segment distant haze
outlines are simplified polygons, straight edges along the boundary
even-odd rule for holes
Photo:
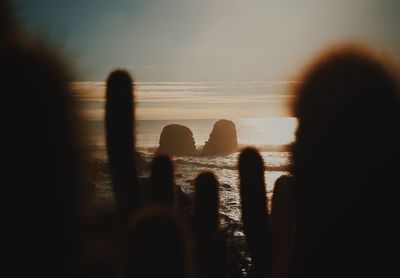
[[[304,1],[275,0],[94,0],[88,1],[76,0],[14,0],[13,3],[26,29],[43,35],[62,46],[76,72],[76,80],[104,81],[111,68],[124,67],[130,70],[138,81],[289,81],[315,53],[328,46],[348,40],[364,42],[376,49],[385,51],[399,61],[400,53],[400,0],[308,0]]]
[[[289,107],[295,97],[289,89],[295,82],[135,82],[136,115],[138,119],[147,120],[174,119],[216,119],[225,118],[229,119],[244,118],[286,117],[291,115]],[[72,82],[71,86],[75,97],[78,101],[79,108],[89,120],[98,121],[104,119],[105,93],[105,82]]]

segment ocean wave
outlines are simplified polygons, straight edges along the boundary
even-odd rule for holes
[[[236,171],[239,152],[225,156],[204,157],[200,156],[181,156],[173,158],[178,168],[182,168],[191,169],[195,171],[202,168],[214,169],[229,170]],[[285,150],[276,148],[271,151],[266,151],[259,147],[262,156],[265,162],[265,171],[289,171],[290,167],[290,152],[284,151]],[[107,161],[105,147],[101,146],[93,146],[92,153],[95,158]],[[155,148],[140,148],[139,152],[148,164],[150,163],[154,156],[154,152]]]
[[[236,170],[238,169],[236,164],[232,165],[220,165],[212,163],[208,163],[192,161],[184,159],[176,159],[175,161],[178,165],[182,166],[193,167],[193,169],[200,168],[221,169],[232,170]],[[288,171],[290,167],[289,165],[279,165],[275,166],[265,166],[265,171]]]

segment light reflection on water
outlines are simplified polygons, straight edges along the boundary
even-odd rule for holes
[[[231,119],[236,125],[238,141],[240,145],[252,145],[261,147],[267,145],[284,145],[293,142],[295,138],[295,131],[297,127],[297,119],[292,117],[271,117],[267,118],[249,118]],[[153,148],[158,146],[160,137],[163,127],[170,124],[178,124],[186,126],[192,131],[195,143],[197,147],[203,146],[208,139],[210,134],[217,119],[196,119],[194,120],[140,120],[136,121],[136,146],[139,148]],[[104,135],[104,124],[102,120],[97,121],[86,121],[86,127],[90,136],[91,145],[105,146]]]
[[[190,195],[194,193],[193,181],[200,172],[204,170],[212,170],[216,175],[220,183],[220,206],[221,219],[223,223],[226,221],[240,222],[240,202],[238,186],[238,172],[236,169],[238,153],[227,156],[219,157],[179,157],[175,159],[176,171],[176,183],[181,186],[184,192]],[[288,168],[289,164],[289,152],[261,152],[264,162],[267,167],[277,167]],[[289,173],[286,171],[272,171],[266,170],[265,177],[267,195],[270,201],[272,194],[275,181],[282,175]],[[152,154],[147,153],[144,158],[150,162]]]
[[[220,203],[221,221],[223,224],[227,221],[238,223],[240,222],[240,203],[238,185],[238,172],[236,168],[238,157],[238,153],[221,157],[179,157],[175,158],[176,182],[182,188],[184,192],[191,196],[194,192],[193,181],[200,172],[204,170],[212,170],[216,175],[220,183]],[[272,195],[275,182],[281,175],[288,174],[288,170],[290,161],[290,152],[261,152],[265,164],[267,168],[265,175],[266,188],[268,199],[271,200]],[[106,203],[105,205],[113,205],[113,195],[109,178],[107,175],[102,175],[100,180],[96,183],[96,194],[100,203]],[[94,159],[97,159],[105,163],[106,159],[105,148],[101,147],[95,147],[92,154]],[[150,163],[153,157],[153,153],[149,151],[141,152],[145,160]],[[143,172],[142,177],[148,177],[150,172]],[[272,169],[268,170],[268,167],[275,167],[280,170]]]
[[[251,260],[246,250],[243,231],[241,225],[241,213],[240,200],[238,186],[238,172],[236,168],[238,157],[238,153],[232,155],[220,157],[181,157],[175,158],[176,179],[176,183],[181,186],[184,192],[191,196],[194,192],[194,188],[192,182],[202,170],[212,170],[216,175],[220,183],[220,218],[222,227],[232,229],[232,237],[229,237],[229,241],[233,248],[240,253],[241,261],[240,268],[243,276],[247,278],[247,272],[251,265]],[[264,162],[267,167],[279,167],[283,169],[288,169],[290,158],[289,152],[261,152]],[[110,181],[108,176],[103,175],[100,182],[96,183],[96,194],[102,204],[114,206],[114,200]],[[289,173],[285,170],[279,171],[266,170],[265,172],[265,180],[267,188],[267,195],[270,202],[275,181],[282,175]],[[105,162],[106,157],[104,148],[94,147],[93,158]],[[146,161],[150,162],[154,155],[151,151],[141,152]],[[149,176],[149,173],[144,172],[143,177]]]

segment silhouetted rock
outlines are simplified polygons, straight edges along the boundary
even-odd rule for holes
[[[188,128],[184,126],[176,124],[172,124],[164,127],[160,136],[159,147],[156,154],[181,155],[193,155],[196,151],[195,141],[194,140],[192,131]]]
[[[234,122],[227,120],[222,119],[216,122],[210,135],[209,140],[205,144],[202,154],[205,155],[224,155],[233,153],[237,151],[238,149],[237,135],[236,128]]]

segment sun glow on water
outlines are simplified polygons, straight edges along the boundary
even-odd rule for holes
[[[236,120],[237,124],[239,143],[247,145],[255,145],[259,146],[266,145],[284,145],[289,144],[294,141],[295,137],[295,131],[297,127],[297,119],[293,117],[271,117],[269,118],[243,119]]]

